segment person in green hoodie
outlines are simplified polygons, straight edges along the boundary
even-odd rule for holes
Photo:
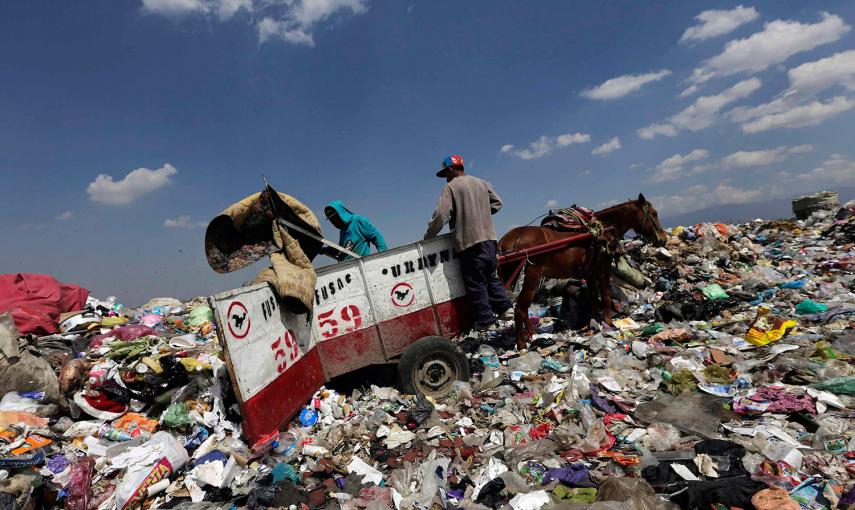
[[[371,251],[371,243],[375,246],[378,252],[386,251],[387,247],[384,237],[377,227],[368,219],[354,213],[347,208],[343,202],[337,200],[329,203],[325,208],[325,214],[330,223],[340,231],[340,237],[339,244],[345,248],[361,256],[368,256]],[[324,253],[338,260],[347,260],[349,256],[337,252],[333,253],[329,250],[325,250]]]

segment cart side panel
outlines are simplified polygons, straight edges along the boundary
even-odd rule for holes
[[[440,327],[441,335],[447,338],[452,338],[471,327],[472,323],[472,318],[471,309],[468,300],[463,296],[443,303],[439,303],[436,307],[436,311],[440,321]]]
[[[426,272],[435,304],[440,327],[440,334],[448,338],[452,338],[471,325],[471,315],[457,254],[453,249],[450,237],[444,237],[425,241],[422,245],[422,249]]]
[[[284,424],[298,413],[312,396],[324,384],[324,376],[318,350],[312,349],[283,374],[261,390],[254,396],[240,405],[241,414],[243,418],[243,430],[251,445],[281,429]]]
[[[377,328],[368,328],[320,342],[316,348],[321,360],[325,377],[329,379],[373,364],[381,364],[386,361],[381,348]]]
[[[312,336],[318,348],[321,362],[327,379],[373,364],[385,362],[372,305],[369,301],[367,284],[356,260],[330,266],[319,271],[315,294],[315,306],[311,324]]]
[[[266,435],[276,432],[282,424],[297,412],[305,402],[324,382],[324,376],[306,316],[293,314],[280,307],[270,287],[265,283],[218,294],[212,298],[227,357],[230,374],[236,386],[247,438],[253,442]]]

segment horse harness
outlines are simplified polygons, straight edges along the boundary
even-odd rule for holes
[[[591,248],[592,256],[588,257],[589,261],[581,277],[586,278],[591,275],[601,255],[610,256],[613,250],[610,241],[604,237],[607,230],[615,230],[611,227],[606,228],[592,210],[574,204],[570,207],[551,211],[541,222],[541,226],[559,232],[589,233],[592,237]],[[528,259],[527,264],[533,264]]]

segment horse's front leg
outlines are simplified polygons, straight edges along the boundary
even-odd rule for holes
[[[610,280],[610,263],[605,263],[600,270],[598,275],[600,291],[604,315],[604,320],[610,327],[612,324],[612,304]]]
[[[538,266],[527,264],[524,273],[524,277],[523,286],[516,303],[514,315],[518,349],[525,349],[532,334],[532,329],[531,324],[528,318],[529,309],[534,299],[543,270],[543,268]]]

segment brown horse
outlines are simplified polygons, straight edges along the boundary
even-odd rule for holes
[[[611,268],[619,241],[631,229],[656,246],[664,245],[667,237],[659,221],[657,212],[641,193],[637,200],[632,200],[599,211],[594,214],[605,228],[602,236],[550,252],[530,257],[525,265],[523,287],[516,304],[514,314],[518,348],[525,349],[527,341],[533,333],[528,317],[528,311],[542,278],[566,278],[589,279],[598,287],[606,323],[611,324],[611,301],[610,286]],[[499,254],[533,248],[546,243],[578,235],[578,232],[562,232],[543,227],[528,226],[511,229],[498,243]],[[598,315],[598,308],[595,300],[594,313]]]

